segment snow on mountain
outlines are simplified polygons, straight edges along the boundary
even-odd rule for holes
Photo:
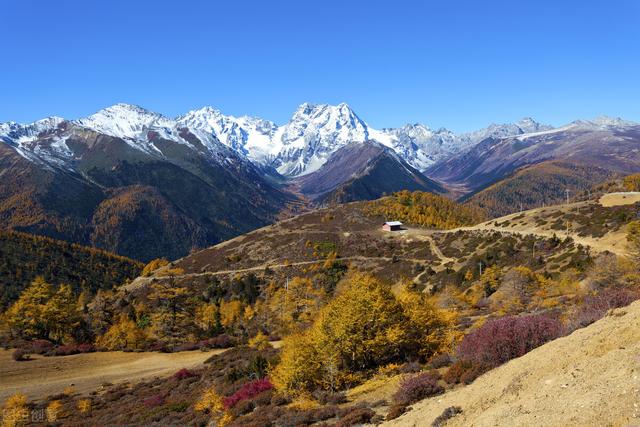
[[[120,103],[103,109],[88,117],[74,121],[74,123],[82,127],[88,128],[100,133],[128,140],[137,140],[142,138],[146,138],[146,133],[150,128],[159,129],[164,129],[169,133],[174,126],[175,122],[159,114],[134,105]]]
[[[434,130],[422,124],[408,124],[398,128],[373,129],[345,103],[336,105],[304,103],[300,105],[286,124],[279,126],[271,121],[249,116],[237,117],[226,115],[210,106],[191,111],[175,119],[130,104],[117,104],[99,111],[88,117],[68,122],[67,127],[85,129],[123,139],[130,146],[153,155],[164,155],[153,142],[158,137],[196,148],[185,134],[185,128],[205,146],[211,155],[220,158],[228,157],[232,151],[258,165],[276,169],[282,175],[294,177],[308,174],[319,169],[338,149],[352,143],[374,141],[392,149],[411,166],[422,171],[436,163],[462,151],[466,151],[487,138],[517,137],[522,140],[531,136],[577,128],[593,130],[630,126],[636,124],[618,118],[600,117],[590,121],[577,121],[561,128],[554,128],[527,117],[510,124],[494,124],[474,132],[456,134],[444,128]],[[27,147],[38,135],[56,129],[65,119],[52,117],[30,124],[0,123],[0,140],[30,151],[33,156],[48,150],[51,155],[59,159],[68,154],[64,142],[51,137],[45,147]],[[58,139],[64,139],[64,132],[59,133]]]
[[[416,169],[422,170],[439,160],[460,151],[463,147],[465,143],[449,130],[442,128],[435,131],[424,125],[420,124],[408,124],[402,127],[393,129],[384,129],[379,132],[372,132],[373,140],[379,140],[386,137],[389,141],[386,145],[392,148],[408,163]]]
[[[227,116],[223,114],[218,110],[211,107],[206,107],[191,111],[177,119],[178,125],[186,127],[202,139],[207,140],[216,138],[225,145],[246,156],[251,160],[258,163],[268,163],[278,154],[279,148],[273,138],[278,128],[276,124],[270,121],[254,117],[246,116],[239,117]]]
[[[611,117],[602,115],[591,120],[579,120],[575,121],[570,124],[576,127],[581,128],[592,130],[600,129],[603,130],[610,128],[618,128],[638,125],[638,123],[631,121],[626,120],[619,118]]]
[[[461,139],[467,140],[472,145],[490,137],[498,139],[513,136],[533,133],[545,131],[553,129],[553,127],[548,125],[542,124],[537,122],[531,118],[527,117],[522,119],[515,123],[505,124],[492,124],[485,128],[472,132],[467,133],[460,135]]]
[[[56,128],[65,119],[53,116],[39,120],[29,124],[19,124],[14,122],[0,123],[0,139],[7,141],[7,142],[12,141],[15,143],[22,143],[30,141],[36,138],[41,133],[50,131]]]
[[[288,123],[279,129],[275,136],[277,142],[281,147],[278,156],[274,165],[281,174],[289,176],[297,176],[315,171],[323,165],[332,153],[341,147],[352,142],[363,142],[369,139],[369,130],[367,124],[355,114],[347,104],[343,103],[336,106],[324,104],[314,104],[304,103],[297,109]]]

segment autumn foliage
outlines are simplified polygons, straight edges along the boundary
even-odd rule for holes
[[[546,315],[529,315],[525,316],[511,316],[489,321],[476,330],[469,334],[463,339],[458,348],[458,353],[461,358],[474,361],[494,367],[525,354],[535,348],[562,335],[564,328],[562,322],[556,318]]]
[[[465,205],[461,205],[444,197],[430,193],[417,191],[411,192],[406,190],[395,193],[391,196],[368,203],[365,207],[365,212],[371,215],[378,215],[383,217],[429,228],[444,229],[449,229],[467,225],[472,225],[483,221],[485,217],[483,212],[477,208]]]
[[[271,374],[272,381],[278,390],[293,394],[316,389],[338,390],[359,380],[357,374],[396,361],[405,360],[408,356],[421,354],[426,357],[436,351],[444,341],[445,322],[439,318],[439,313],[418,295],[397,299],[388,286],[368,275],[356,274],[350,278],[347,288],[324,307],[309,330],[286,337],[280,363]]]

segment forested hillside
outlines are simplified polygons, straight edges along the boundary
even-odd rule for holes
[[[477,193],[467,196],[463,199],[469,205],[478,207],[486,211],[492,217],[499,217],[522,210],[562,203],[566,200],[568,189],[570,200],[574,201],[578,197],[586,199],[588,189],[595,185],[618,176],[609,170],[594,166],[552,161],[546,162],[523,168],[506,178]]]
[[[485,217],[481,209],[471,206],[462,206],[444,197],[430,193],[415,191],[416,192],[400,191],[389,197],[383,198],[369,203],[364,207],[364,211],[373,215],[379,215],[384,217],[388,220],[399,220],[407,223],[430,228],[447,229],[474,224],[483,221]]]
[[[76,293],[85,292],[93,294],[99,289],[111,289],[135,277],[141,272],[143,265],[136,261],[104,251],[35,235],[10,231],[0,231],[0,308],[4,309],[12,302],[17,299],[20,294],[37,276],[41,276],[50,284],[70,284]]]

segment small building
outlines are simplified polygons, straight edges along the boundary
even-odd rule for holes
[[[397,231],[402,230],[402,226],[403,224],[399,221],[388,221],[383,224],[382,229],[385,231]]]

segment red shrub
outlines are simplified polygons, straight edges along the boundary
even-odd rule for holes
[[[226,409],[231,408],[241,401],[245,400],[250,399],[265,391],[273,388],[273,386],[267,378],[262,378],[264,379],[255,380],[245,384],[236,392],[230,396],[223,399],[223,403]]]
[[[407,405],[431,396],[444,392],[444,388],[438,384],[439,377],[431,373],[422,373],[402,380],[400,384],[399,388],[393,397],[395,404]]]
[[[14,361],[23,361],[30,360],[30,355],[28,351],[19,348],[19,349],[14,350],[12,354],[12,357]]]
[[[196,376],[196,374],[189,370],[185,368],[182,368],[172,376],[178,380],[181,380],[187,378]]]
[[[442,378],[449,384],[457,384],[461,382],[461,378],[465,372],[474,368],[474,363],[468,360],[459,360],[452,364],[446,372]]]
[[[199,342],[200,347],[213,348],[229,348],[235,345],[234,339],[228,335],[224,334]]]
[[[84,344],[79,344],[77,347],[78,352],[83,353],[89,353],[94,352],[96,351],[96,347],[94,344],[86,343],[82,343]]]
[[[63,356],[77,354],[80,352],[77,345],[73,344],[67,345],[61,345],[54,348],[47,352],[46,356]]]
[[[371,408],[366,408],[356,407],[351,410],[342,416],[340,420],[334,425],[337,427],[346,427],[350,426],[361,425],[371,422],[375,415],[375,413]]]
[[[429,366],[433,369],[437,369],[451,365],[452,361],[450,355],[447,353],[441,353],[443,354],[438,354],[431,357],[428,362]]]
[[[498,366],[514,358],[520,357],[535,348],[562,335],[564,331],[562,323],[556,318],[545,315],[530,315],[526,316],[511,316],[489,321],[476,330],[464,337],[458,348],[459,359],[475,362],[490,368]]]
[[[175,352],[190,351],[198,350],[200,347],[195,343],[182,343],[173,348],[174,353]]]
[[[156,395],[143,400],[144,405],[148,408],[153,408],[164,404],[165,403],[165,399],[164,395],[160,394]]]
[[[39,340],[35,340],[31,342],[30,346],[31,348],[31,352],[37,354],[43,354],[52,349],[53,345],[50,341],[46,340],[40,339]]]
[[[578,311],[573,322],[573,328],[575,329],[587,326],[592,323],[602,318],[608,310],[623,307],[628,305],[640,298],[640,291],[628,289],[608,289],[598,294],[591,296],[587,296],[584,300],[582,305]]]

